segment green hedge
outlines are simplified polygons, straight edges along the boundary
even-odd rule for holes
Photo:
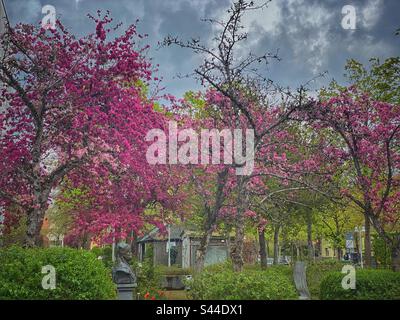
[[[188,284],[190,288],[189,297],[196,300],[204,300],[208,299],[217,300],[272,300],[297,299],[298,295],[293,282],[291,269],[285,266],[273,267],[263,270],[244,270],[238,273],[232,272],[232,267],[228,264],[222,264],[213,266],[194,276],[192,281]]]
[[[320,298],[326,300],[395,300],[400,299],[400,274],[389,270],[357,270],[356,275],[356,289],[352,289],[344,290],[341,285],[342,280],[345,275],[339,272],[333,272],[329,274],[322,280],[320,290]]]
[[[110,271],[106,269],[100,260],[98,260],[94,254],[85,250],[79,250],[68,248],[40,248],[26,249],[14,246],[9,248],[0,250],[0,299],[57,299],[61,300],[66,299],[114,299],[116,295],[115,287],[112,281]],[[42,273],[42,266],[50,265],[55,268],[56,276],[56,288],[46,290],[42,288],[42,278],[47,275]]]
[[[307,280],[308,288],[310,292],[312,299],[319,299],[321,281],[330,273],[333,271],[336,271],[340,272],[345,264],[337,259],[325,259],[321,260],[316,260],[318,261],[308,263],[306,271],[307,275]]]
[[[112,260],[112,247],[110,246],[107,246],[103,247],[93,247],[91,250],[91,252],[95,254],[98,259],[100,256],[100,259],[103,263],[107,269],[112,269],[112,268],[114,264]]]

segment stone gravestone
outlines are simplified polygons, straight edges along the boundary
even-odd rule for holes
[[[299,294],[299,299],[302,300],[308,300],[310,299],[310,295],[307,284],[306,275],[306,266],[305,262],[299,261],[298,260],[295,264],[294,271],[294,280],[296,288]]]
[[[113,282],[117,284],[118,298],[120,300],[133,300],[134,291],[137,286],[137,281],[135,273],[132,270],[129,264],[130,259],[131,260],[132,256],[129,245],[121,242],[116,247],[116,263],[112,271]]]

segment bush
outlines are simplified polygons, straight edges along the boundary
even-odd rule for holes
[[[138,286],[137,289],[137,294],[139,294],[141,299],[146,299],[154,297],[158,300],[162,298],[162,294],[159,293],[162,292],[161,283],[162,275],[159,267],[154,265],[153,249],[151,244],[148,249],[146,245],[146,251],[143,263],[136,261],[132,261],[132,268],[136,273]]]
[[[193,271],[192,270],[191,268],[183,268],[176,266],[170,266],[170,267],[163,265],[159,265],[158,268],[161,274],[164,275],[168,275],[172,276],[177,275],[191,275]]]
[[[97,258],[101,257],[100,261],[101,260],[107,269],[112,269],[114,262],[113,264],[112,257],[112,247],[110,246],[106,246],[104,247],[94,247],[90,250],[96,255]]]
[[[204,269],[200,274],[196,274],[188,284],[191,289],[188,296],[193,299],[200,300],[212,299],[213,300],[268,300],[297,299],[298,295],[292,280],[292,274],[290,268],[286,266],[278,266],[264,270],[253,270],[245,269],[239,273],[233,272],[229,263],[214,265]]]
[[[326,275],[333,271],[341,271],[345,263],[342,262],[336,259],[324,259],[313,262],[309,263],[306,270],[307,276],[307,283],[310,294],[312,299],[319,299],[320,289],[321,282]]]
[[[380,268],[390,268],[391,266],[391,249],[379,235],[373,235],[372,247],[373,247],[374,256],[376,260],[377,264]]]
[[[339,272],[332,272],[325,277],[321,283],[320,294],[321,299],[328,300],[395,300],[400,299],[400,274],[389,270],[357,270],[356,277],[356,289],[352,290],[353,289],[344,290],[341,285],[342,280],[345,275]]]
[[[40,248],[26,249],[14,246],[9,248],[0,250],[0,299],[44,299],[48,300],[57,299],[61,300],[90,299],[114,299],[116,295],[115,287],[112,280],[110,271],[105,268],[95,255],[88,251],[68,248]],[[56,273],[56,288],[46,290],[42,288],[42,279],[47,274],[42,274],[42,267],[47,265],[54,266]]]

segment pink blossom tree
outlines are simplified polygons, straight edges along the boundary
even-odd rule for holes
[[[232,130],[241,129],[243,133],[248,129],[253,130],[255,155],[257,161],[265,156],[261,163],[262,172],[255,170],[255,174],[236,176],[229,176],[230,168],[243,168],[243,163],[235,163],[225,168],[221,173],[220,179],[216,181],[218,185],[216,196],[223,194],[223,184],[228,183],[232,186],[230,196],[234,196],[233,204],[235,220],[235,238],[231,252],[234,269],[238,271],[242,270],[243,264],[243,250],[245,215],[249,207],[249,183],[258,176],[267,174],[266,168],[277,176],[286,176],[277,164],[285,154],[278,146],[281,142],[278,137],[285,134],[285,126],[291,114],[308,102],[303,100],[305,91],[301,88],[297,94],[290,95],[283,92],[258,72],[258,66],[262,63],[268,64],[271,59],[278,59],[277,54],[269,52],[259,55],[253,53],[243,54],[243,46],[247,37],[242,22],[243,16],[250,11],[266,7],[267,3],[257,6],[251,1],[238,0],[231,5],[225,20],[213,19],[205,19],[216,28],[217,32],[211,44],[205,43],[198,39],[184,41],[172,36],[165,37],[163,44],[167,46],[174,45],[189,49],[201,56],[203,63],[194,70],[194,75],[208,88],[207,98],[209,107],[217,111],[212,114],[222,124]],[[217,207],[212,212],[210,221],[215,221],[221,207]],[[284,95],[284,99],[277,104],[276,93]],[[210,223],[210,229],[215,227],[214,223]]]
[[[340,180],[342,196],[347,198],[355,204],[369,220],[379,235],[392,250],[392,269],[400,272],[400,236],[398,232],[399,228],[400,182],[399,178],[400,162],[399,142],[400,138],[400,106],[374,100],[365,93],[361,93],[354,87],[350,87],[337,95],[318,103],[307,112],[307,117],[315,129],[320,133],[321,141],[321,147],[320,152],[325,155],[326,160],[325,164],[335,164],[337,169],[333,178]]]
[[[95,32],[79,39],[68,32],[58,20],[56,30],[46,30],[38,26],[22,24],[8,28],[1,41],[5,49],[0,61],[0,81],[5,84],[1,97],[2,108],[0,116],[0,148],[2,156],[0,163],[0,204],[7,210],[12,204],[20,207],[27,216],[26,247],[40,244],[40,231],[46,210],[51,202],[52,193],[67,177],[75,182],[85,183],[94,193],[97,201],[95,227],[113,225],[116,220],[127,219],[131,229],[139,228],[142,222],[137,217],[143,212],[137,208],[138,204],[156,199],[164,201],[166,197],[156,193],[160,171],[150,167],[145,158],[146,142],[144,138],[150,128],[163,128],[164,114],[155,111],[153,101],[145,96],[141,84],[148,85],[152,80],[152,67],[145,57],[147,46],[141,47],[136,43],[142,36],[138,34],[134,25],[129,26],[122,35],[114,37],[113,33],[119,25],[112,27],[112,20],[107,13],[103,17],[99,11],[97,17],[90,17],[95,23]],[[102,214],[111,211],[119,212],[113,216]],[[142,187],[138,193],[133,192],[137,186]]]

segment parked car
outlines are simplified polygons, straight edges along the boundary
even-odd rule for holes
[[[359,253],[355,252],[356,253],[345,253],[342,259],[342,261],[354,263],[352,264],[359,264],[360,262],[360,257]]]
[[[285,265],[289,265],[290,263],[289,259],[287,258],[289,257],[280,257],[278,264]]]
[[[287,258],[289,257],[280,257],[279,262],[278,260],[278,264],[285,265],[289,265],[290,263],[289,259]],[[274,264],[274,259],[272,258],[267,258],[267,265],[270,266]],[[260,259],[259,260],[260,262]]]

